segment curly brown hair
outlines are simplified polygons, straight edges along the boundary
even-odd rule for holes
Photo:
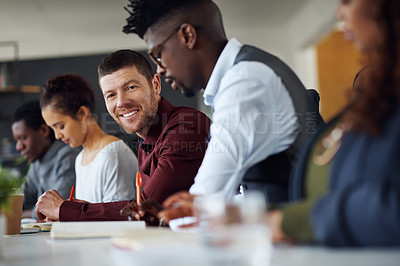
[[[86,106],[93,114],[95,110],[95,95],[93,90],[87,81],[80,76],[73,74],[65,74],[51,77],[45,84],[43,87],[43,93],[40,100],[40,105],[41,109],[47,106],[51,106],[56,110],[77,120],[78,109],[82,106]]]
[[[371,15],[377,24],[382,34],[382,38],[374,51],[369,52],[366,56],[367,71],[361,80],[359,85],[354,94],[354,100],[347,115],[347,120],[353,130],[360,132],[364,132],[374,135],[380,134],[385,119],[394,108],[398,105],[400,98],[400,0],[366,0]]]

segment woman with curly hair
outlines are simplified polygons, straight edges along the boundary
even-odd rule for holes
[[[341,0],[336,14],[338,18],[344,22],[345,37],[355,44],[357,48],[365,57],[367,67],[362,72],[356,82],[352,102],[343,112],[326,126],[307,148],[299,161],[297,170],[292,179],[292,197],[298,201],[269,212],[268,216],[274,240],[311,241],[334,246],[400,246],[400,105],[400,0]]]
[[[47,125],[53,129],[56,137],[72,147],[83,146],[83,150],[78,154],[75,162],[76,180],[76,198],[82,200],[94,203],[110,202],[117,201],[135,199],[135,175],[138,169],[137,158],[124,141],[114,136],[107,134],[101,129],[94,116],[95,95],[88,83],[80,75],[66,74],[53,77],[46,82],[40,102],[43,117]]]

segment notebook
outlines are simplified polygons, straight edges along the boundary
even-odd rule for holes
[[[44,223],[40,223],[36,222],[38,223],[27,223],[21,224],[22,229],[26,230],[27,229],[38,229],[43,232],[47,232],[51,230],[53,224],[52,222]]]
[[[152,227],[142,231],[126,231],[126,235],[111,238],[111,242],[113,246],[121,249],[138,251],[160,249],[172,249],[186,247],[194,245],[200,243],[200,234],[196,233],[180,232],[175,232],[168,228],[162,228]]]
[[[73,238],[102,238],[124,236],[127,231],[138,230],[142,230],[146,229],[146,225],[144,221],[100,221],[96,222],[65,222],[53,223],[52,228],[50,234],[51,238],[55,239],[64,238],[62,239]]]

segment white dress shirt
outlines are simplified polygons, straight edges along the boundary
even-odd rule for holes
[[[204,102],[214,109],[210,131],[210,141],[201,166],[195,178],[195,182],[190,189],[190,193],[196,195],[203,195],[211,193],[222,192],[228,197],[233,195],[247,170],[254,165],[271,155],[285,150],[293,143],[296,137],[297,121],[293,104],[288,92],[281,80],[270,67],[260,62],[246,61],[240,62],[234,65],[234,61],[242,46],[236,39],[231,39],[220,55],[204,92]]]

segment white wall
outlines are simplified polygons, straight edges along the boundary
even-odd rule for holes
[[[257,26],[245,27],[232,23],[225,23],[226,32],[229,38],[233,37],[237,38],[240,42],[253,45],[263,49],[277,56],[290,66],[299,77],[305,87],[318,89],[318,79],[316,55],[314,44],[332,30],[336,23],[335,12],[338,0],[308,0],[296,13],[293,17],[286,18],[286,23],[278,25],[266,25],[258,24]],[[198,95],[198,100],[200,108],[205,113],[210,114],[211,110],[202,104],[202,96]],[[228,13],[228,22],[231,19]],[[280,0],[283,1],[291,1],[289,0]],[[222,12],[224,16],[224,10]]]
[[[122,7],[129,2],[125,0],[70,0],[66,1],[52,0],[1,0],[0,9],[0,42],[17,40],[19,44],[19,59],[34,59],[93,54],[110,52],[121,48],[146,49],[144,41],[132,34],[128,35],[121,33],[122,27],[128,14]],[[225,26],[228,37],[234,37],[243,43],[254,45],[266,50],[278,56],[296,71],[307,87],[315,87],[316,81],[312,73],[316,69],[313,65],[313,54],[309,47],[332,27],[335,21],[334,13],[338,0],[215,0],[220,7],[224,18]],[[0,46],[0,61],[14,60],[13,48]],[[291,10],[289,16],[280,16],[280,11]]]
[[[314,88],[318,90],[318,78],[316,56],[314,45],[317,42],[333,29],[336,23],[335,12],[338,1],[336,0],[309,0],[296,15],[291,21],[288,27],[291,47],[289,48],[294,59],[292,67],[307,88]]]
[[[291,67],[303,82],[306,87],[318,89],[318,84],[316,58],[314,44],[326,35],[336,24],[335,12],[338,0],[307,0],[295,14],[293,17],[287,17],[285,23],[277,25],[266,25],[260,24],[250,27],[240,27],[240,25],[225,24],[228,37],[234,37],[243,43],[254,45],[266,50],[271,53],[279,57]],[[290,0],[280,0],[283,1],[292,1]]]

